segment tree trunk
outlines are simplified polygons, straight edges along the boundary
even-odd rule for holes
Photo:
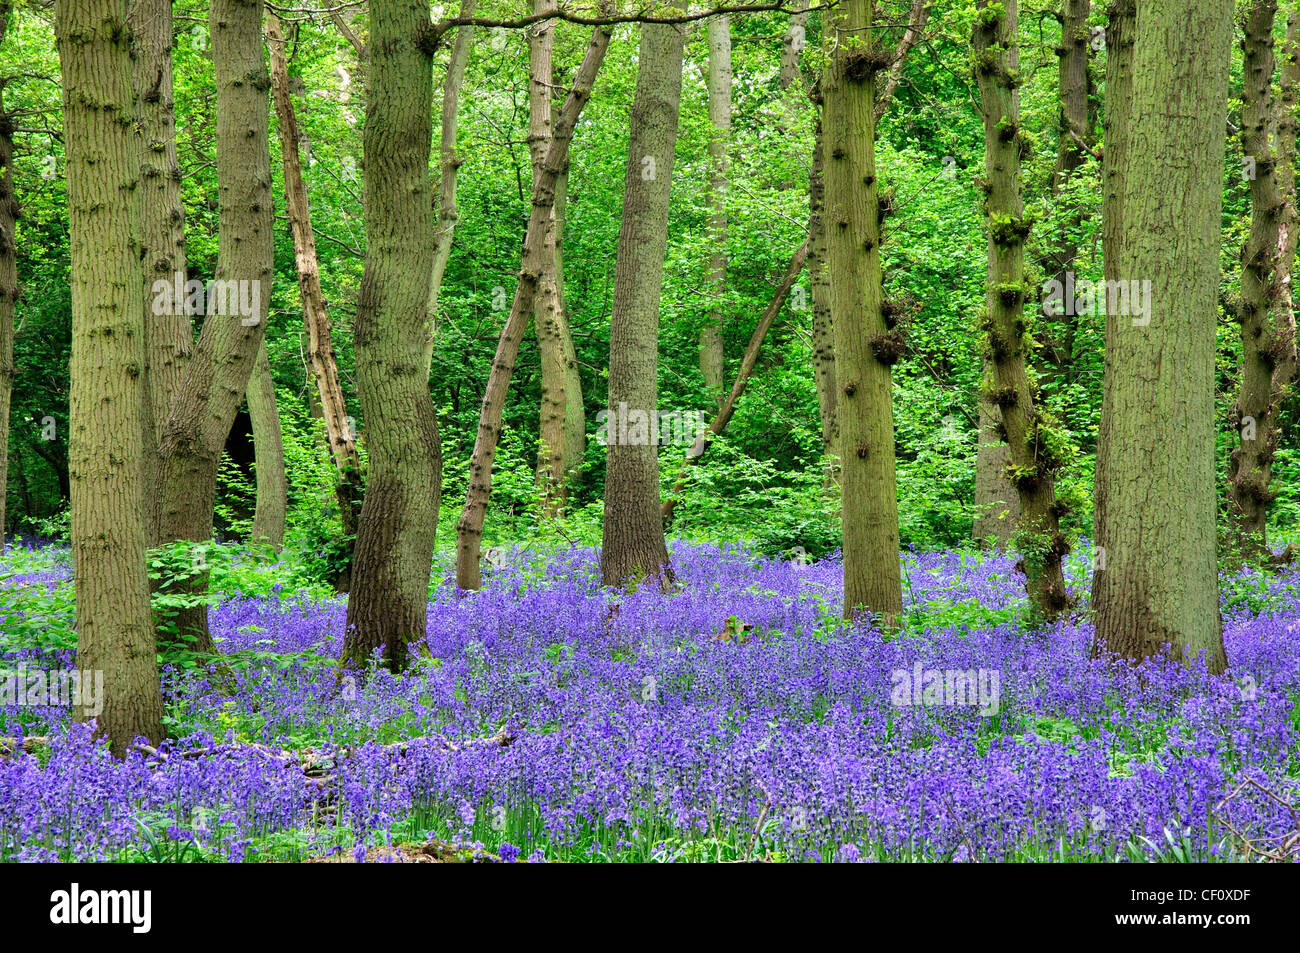
[[[707,393],[718,403],[723,397],[725,360],[723,328],[726,317],[728,215],[726,206],[729,183],[729,148],[731,127],[732,81],[730,19],[724,15],[707,20],[708,58],[707,83],[709,116],[711,129],[708,147],[710,176],[707,201],[709,207],[708,240],[711,247],[705,298],[710,301],[709,312],[699,338],[699,364]]]
[[[1020,120],[1018,96],[1017,0],[1006,0],[1001,4],[979,0],[973,39],[975,73],[979,87],[985,134],[985,202],[988,260],[986,312],[982,319],[988,370],[981,397],[1007,450],[1006,474],[1020,501],[1014,545],[1019,552],[1034,619],[1052,621],[1069,605],[1061,562],[1070,547],[1059,527],[1060,510],[1055,497],[1055,479],[1064,463],[1064,439],[1041,400],[1030,359],[1029,337],[1024,316],[1024,302],[1034,294],[1025,274],[1025,242],[1033,222],[1025,215],[1020,192]]]
[[[4,553],[6,542],[6,495],[9,461],[9,424],[12,390],[15,374],[13,350],[15,319],[15,307],[19,291],[17,279],[15,228],[20,211],[12,176],[14,149],[12,116],[5,110],[3,81],[0,81],[0,553]],[[4,43],[12,6],[7,1],[0,3],[0,44]]]
[[[807,41],[806,33],[808,0],[795,0],[791,8],[789,24],[782,42],[782,55],[780,71],[781,89],[788,89],[800,75],[799,59]]]
[[[836,382],[834,339],[830,294],[830,280],[827,264],[828,242],[825,221],[824,144],[821,116],[816,121],[813,161],[810,174],[810,212],[809,245],[807,261],[813,308],[812,341],[815,381],[819,407],[819,419],[825,470],[824,485],[829,489],[838,487],[839,461],[837,410],[838,392]],[[815,106],[820,114],[820,103]]]
[[[457,199],[457,174],[462,161],[457,150],[459,110],[459,98],[463,87],[474,34],[473,25],[458,26],[444,81],[440,136],[440,170],[434,254],[425,318],[427,333],[424,356],[425,376],[427,381],[432,362],[441,282],[450,258],[455,229],[459,219]],[[476,0],[462,0],[460,14],[461,18],[472,17],[475,11]]]
[[[1088,104],[1090,35],[1088,24],[1092,0],[1063,0],[1061,13],[1062,41],[1056,52],[1059,59],[1058,84],[1059,103],[1057,160],[1052,182],[1052,197],[1064,202],[1062,194],[1086,160],[1088,153],[1086,145],[1090,137]],[[1050,314],[1043,308],[1040,319],[1046,332],[1047,346],[1044,350],[1048,362],[1047,373],[1056,378],[1068,376],[1073,360],[1073,347],[1077,318],[1071,307],[1060,314]],[[1043,269],[1049,279],[1057,281],[1064,287],[1068,273],[1074,272],[1079,250],[1076,237],[1082,225],[1083,215],[1079,204],[1071,200],[1067,212],[1065,230],[1051,240]]]
[[[272,282],[273,218],[268,130],[268,79],[262,44],[262,0],[212,0],[209,21],[217,96],[216,146],[219,212],[219,242],[216,276],[205,297],[206,320],[170,411],[161,442],[161,540],[188,540],[202,544],[211,538],[218,466],[232,424],[244,396],[263,335]],[[175,633],[164,633],[168,640],[202,653],[214,653],[205,601],[207,571],[198,563],[190,577],[176,588],[194,597],[197,605],[177,611]],[[153,308],[174,314],[186,304],[172,295],[169,309],[162,305],[166,295],[155,294]]]
[[[688,452],[675,480],[671,496],[662,503],[661,512],[666,525],[670,522],[679,496],[684,489],[686,472],[690,466],[698,464],[715,438],[721,434],[729,423],[754,371],[762,345],[785,300],[804,267],[809,246],[806,241],[795,252],[783,278],[752,334],[730,392],[704,434],[700,435]]]
[[[355,537],[363,493],[360,458],[356,448],[357,435],[347,412],[332,341],[332,329],[322,290],[308,195],[302,175],[299,129],[291,98],[284,39],[279,18],[268,11],[266,18],[266,32],[270,54],[272,95],[278,119],[287,210],[294,247],[298,284],[308,344],[308,357],[317,388],[328,448],[337,470],[335,492],[345,535]]]
[[[501,332],[482,403],[479,424],[470,465],[468,496],[457,526],[457,586],[465,591],[479,588],[482,527],[490,494],[495,449],[499,437],[505,402],[521,339],[532,311],[547,252],[546,234],[551,231],[556,182],[568,159],[568,151],[579,114],[589,98],[594,80],[609,43],[610,29],[600,26],[594,33],[571,90],[556,121],[549,148],[533,184],[531,212],[524,240],[521,268],[511,310]]]
[[[1296,374],[1296,331],[1291,290],[1291,277],[1296,245],[1296,213],[1294,191],[1296,140],[1294,64],[1289,78],[1284,72],[1280,111],[1273,100],[1275,0],[1255,0],[1245,19],[1241,139],[1246,162],[1255,164],[1250,178],[1251,228],[1243,247],[1239,296],[1233,309],[1241,328],[1242,353],[1240,390],[1231,417],[1239,438],[1228,465],[1231,541],[1238,557],[1254,561],[1267,555],[1266,524],[1268,505],[1276,495],[1270,488],[1272,461],[1280,440],[1279,414],[1284,393]],[[1296,26],[1294,17],[1287,37]]]
[[[277,552],[282,548],[287,512],[287,483],[281,427],[271,369],[264,341],[259,349],[255,365],[248,384],[246,397],[254,442],[256,481],[256,506],[252,532],[253,539],[267,543]]]
[[[155,281],[173,287],[179,274],[183,285],[186,274],[186,246],[180,172],[177,156],[172,73],[173,16],[170,0],[131,0],[127,22],[132,35],[132,77],[136,106],[143,133],[140,143],[141,190],[138,207],[138,228],[144,287],[146,369],[144,379],[147,396],[143,423],[146,443],[146,510],[148,546],[161,544],[160,447],[165,423],[195,343],[190,317],[180,308],[171,313],[155,314],[153,307]]]
[[[607,424],[612,437],[606,439],[606,482],[601,575],[606,586],[618,586],[658,577],[665,585],[671,577],[660,506],[658,454],[658,342],[663,263],[666,253],[671,183],[678,127],[684,35],[680,25],[644,24],[641,29],[637,79],[630,119],[629,152],[611,312]],[[634,420],[640,414],[642,427],[622,427],[618,422]]]
[[[979,442],[977,450],[974,494],[975,514],[971,537],[977,542],[1001,550],[1012,549],[1012,540],[1020,525],[1020,496],[1011,484],[1008,472],[1010,460],[1009,448],[999,435],[1001,423],[1001,410],[981,397],[979,409]],[[982,360],[982,381],[994,380],[995,369],[991,360],[986,355]]]
[[[1124,112],[1142,123],[1140,147],[1126,150],[1114,175],[1122,193],[1120,258],[1107,266],[1120,279],[1150,282],[1140,317],[1110,314],[1106,327],[1106,365],[1095,484],[1096,537],[1106,565],[1094,574],[1095,653],[1139,660],[1162,652],[1189,662],[1204,652],[1211,672],[1225,669],[1216,569],[1214,433],[1215,330],[1223,159],[1233,6],[1231,0],[1204,0],[1196,4],[1166,0],[1144,0],[1138,9],[1131,62],[1131,101]]]
[[[133,220],[138,185],[139,127],[135,122],[126,0],[83,0],[56,4],[56,31],[62,74],[72,286],[72,343],[70,404],[71,538],[76,594],[77,665],[83,679],[103,678],[102,710],[97,715],[96,730],[120,757],[138,734],[156,742],[162,738],[162,703],[145,561],[145,442],[141,422],[146,395],[142,374],[145,365],[143,283]]]
[[[429,391],[424,361],[429,332],[425,320],[433,265],[435,232],[428,171],[432,130],[432,56],[435,48],[427,6],[407,0],[372,0],[370,7],[370,86],[364,137],[365,178],[364,197],[367,255],[356,309],[355,346],[358,390],[367,430],[368,468],[366,491],[357,534],[341,668],[363,669],[378,651],[385,666],[395,673],[406,668],[410,644],[426,638],[428,589],[441,492],[441,449],[435,409]]]
[[[555,237],[554,250],[555,284],[565,366],[565,447],[566,489],[571,491],[580,479],[587,443],[585,410],[580,372],[565,299],[564,282],[563,241],[566,218],[568,182],[568,166],[558,178],[556,189],[554,227]]]
[[[566,443],[568,370],[564,343],[567,332],[560,302],[556,264],[557,233],[555,212],[553,207],[545,236],[537,292],[534,303],[534,317],[539,349],[541,386],[538,455],[536,473],[544,514],[553,518],[562,512],[566,499]],[[530,58],[530,132],[528,137],[534,180],[538,177],[551,141],[554,21],[541,21],[528,31]],[[535,0],[534,11],[540,13],[554,8],[553,0]]]
[[[844,614],[847,619],[871,612],[887,629],[895,626],[902,612],[892,404],[891,364],[901,357],[904,345],[902,329],[890,326],[882,307],[881,232],[882,207],[879,201],[874,154],[876,73],[888,67],[892,55],[875,49],[872,37],[874,6],[873,0],[847,0],[827,15],[826,38],[828,61],[822,78],[825,167],[825,196],[832,319],[834,330],[840,453],[843,540]]]

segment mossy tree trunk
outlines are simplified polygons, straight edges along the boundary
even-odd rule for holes
[[[145,438],[143,432],[145,347],[142,269],[134,225],[139,186],[140,129],[133,98],[126,0],[60,0],[55,11],[57,42],[62,74],[71,265],[72,331],[70,411],[71,539],[76,597],[77,665],[84,679],[103,673],[103,697],[96,728],[120,757],[138,734],[156,743],[162,736],[162,702],[146,568]]]
[[[255,455],[256,497],[252,536],[254,540],[270,545],[277,553],[282,547],[287,514],[287,483],[281,426],[271,369],[264,340],[260,347],[247,389],[246,398],[250,419]]]
[[[410,0],[375,0],[370,4],[369,83],[363,147],[365,165],[364,198],[367,253],[357,305],[354,340],[358,393],[364,418],[368,455],[366,490],[356,538],[342,662],[344,668],[363,669],[377,651],[391,672],[405,669],[411,645],[426,637],[428,591],[442,482],[440,437],[425,364],[428,330],[425,319],[433,265],[435,229],[428,172],[432,132],[432,60],[435,44],[427,5]]]
[[[699,365],[706,391],[716,403],[723,400],[725,357],[723,331],[727,316],[726,299],[728,257],[727,252],[728,230],[727,198],[730,164],[728,152],[731,138],[732,87],[731,29],[729,17],[723,15],[707,20],[708,63],[707,68],[707,86],[710,135],[708,146],[709,170],[707,235],[710,248],[706,297],[709,302],[706,320],[699,337]]]
[[[1094,654],[1137,660],[1164,653],[1189,662],[1203,654],[1212,672],[1225,669],[1216,561],[1214,434],[1215,333],[1219,261],[1221,195],[1233,7],[1231,0],[1203,0],[1195,5],[1174,0],[1145,0],[1137,6],[1129,71],[1131,98],[1117,113],[1129,137],[1110,183],[1122,193],[1118,246],[1108,246],[1107,277],[1150,283],[1143,315],[1110,314],[1107,321],[1105,375],[1095,483],[1096,539],[1105,566],[1094,573],[1092,598],[1095,616]]]
[[[217,472],[225,442],[244,396],[263,337],[271,289],[274,248],[269,136],[268,74],[262,45],[262,0],[212,0],[209,22],[217,97],[216,147],[219,214],[219,242],[215,280],[206,297],[206,313],[201,333],[172,402],[161,440],[161,541],[188,540],[201,545],[212,538]],[[201,653],[214,654],[206,607],[207,573],[204,562],[196,561],[190,576],[174,587],[193,603],[177,611],[174,629],[159,632],[167,641]],[[172,311],[183,310],[183,302],[172,300]]]
[[[1280,98],[1275,103],[1273,89],[1275,60],[1273,32],[1277,8],[1277,0],[1255,0],[1244,16],[1242,118],[1241,137],[1251,198],[1251,228],[1243,246],[1239,296],[1232,306],[1241,329],[1240,389],[1230,418],[1238,436],[1228,467],[1230,532],[1229,543],[1239,558],[1254,560],[1267,556],[1266,523],[1269,503],[1277,496],[1271,488],[1272,464],[1281,436],[1279,421],[1282,400],[1296,373],[1296,327],[1291,288],[1297,221],[1294,192],[1296,133],[1294,65],[1283,73]],[[1293,41],[1294,17],[1287,38]]]
[[[875,74],[890,67],[893,54],[873,47],[873,0],[847,0],[826,15],[825,39],[828,60],[821,80],[825,161],[825,209],[831,313],[834,339],[843,535],[844,612],[846,619],[870,612],[887,628],[897,625],[902,607],[892,405],[891,365],[902,356],[905,345],[902,327],[892,326],[882,306],[881,223],[887,209],[880,202],[875,163]]]
[[[1024,311],[1025,301],[1034,297],[1025,273],[1025,242],[1033,223],[1023,208],[1020,179],[1021,139],[1018,89],[1017,0],[995,3],[979,0],[974,29],[973,60],[985,132],[984,203],[988,250],[986,308],[983,318],[986,374],[981,395],[989,417],[995,418],[998,439],[1006,446],[1006,475],[1019,500],[1018,527],[1012,542],[1018,552],[1035,618],[1050,621],[1069,605],[1061,561],[1070,548],[1059,526],[1060,507],[1055,497],[1055,479],[1064,463],[1065,437],[1056,427],[1040,396],[1031,359],[1031,338]]]

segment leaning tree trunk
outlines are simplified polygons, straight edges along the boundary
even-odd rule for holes
[[[14,149],[12,116],[5,110],[3,81],[0,76],[0,553],[4,552],[6,541],[6,495],[9,461],[8,451],[10,406],[15,373],[13,351],[15,308],[19,290],[17,280],[15,228],[20,212],[12,176]],[[0,1],[0,44],[3,44],[11,12],[11,4]]]
[[[1038,392],[1024,314],[1024,301],[1033,299],[1033,290],[1025,275],[1025,242],[1033,222],[1025,214],[1020,193],[1020,153],[1022,146],[1018,97],[1017,1],[1007,0],[1000,4],[980,0],[973,36],[975,74],[979,87],[985,134],[985,204],[988,258],[986,312],[983,318],[986,357],[991,373],[985,379],[981,396],[992,417],[1000,414],[997,435],[1007,447],[1006,473],[1019,500],[1018,529],[1012,541],[1018,552],[1034,617],[1051,621],[1069,604],[1061,562],[1070,545],[1058,527],[1061,510],[1055,495],[1055,479],[1064,462],[1064,437],[1054,424]]]
[[[287,211],[291,230],[308,346],[308,356],[317,387],[327,443],[337,471],[335,493],[344,532],[348,537],[355,537],[363,493],[360,458],[357,449],[355,428],[350,424],[333,346],[331,324],[322,290],[308,195],[302,173],[299,129],[291,97],[284,39],[278,17],[268,12],[266,19],[266,31],[270,55],[272,95],[278,120]]]
[[[143,281],[132,208],[139,185],[139,127],[134,109],[126,0],[60,0],[56,7],[56,31],[62,74],[71,268],[72,334],[70,410],[71,538],[76,594],[77,665],[83,679],[103,678],[103,697],[95,728],[121,757],[138,734],[156,743],[162,738],[162,702],[145,559],[145,487],[142,479],[147,449],[141,424],[146,396],[141,370],[145,366]]]
[[[262,0],[213,0],[209,19],[217,98],[216,142],[219,215],[219,243],[215,281],[209,286],[202,332],[171,407],[161,443],[161,537],[164,542],[187,540],[202,544],[212,537],[217,471],[226,439],[243,398],[263,336],[271,287],[274,250],[267,91],[269,84],[262,43]],[[192,605],[177,610],[174,630],[161,633],[168,641],[200,653],[213,654],[206,602],[207,572],[204,563],[197,561],[188,579],[177,582],[177,590],[189,596]],[[172,311],[183,305],[173,297]]]
[[[730,19],[725,15],[710,19],[707,26],[708,54],[707,81],[710,136],[708,147],[710,175],[708,189],[708,242],[710,246],[706,298],[709,303],[708,313],[699,338],[699,364],[706,391],[716,404],[723,398],[725,360],[723,330],[726,314],[728,216],[726,207],[730,164],[728,153],[730,141],[732,101],[732,77]]]
[[[1242,332],[1241,384],[1231,417],[1237,431],[1238,444],[1232,451],[1229,467],[1230,544],[1239,558],[1255,561],[1267,555],[1266,524],[1268,505],[1276,495],[1270,488],[1272,462],[1280,440],[1279,418],[1282,399],[1296,371],[1296,330],[1291,291],[1297,217],[1293,192],[1296,130],[1293,78],[1287,91],[1285,74],[1282,107],[1290,96],[1291,113],[1279,112],[1273,101],[1275,0],[1255,0],[1244,21],[1241,146],[1250,170],[1251,228],[1243,247],[1239,295],[1234,308]]]
[[[661,512],[666,524],[670,522],[678,499],[685,486],[686,474],[689,467],[699,464],[708,448],[718,436],[722,434],[732,418],[739,401],[743,395],[754,372],[762,345],[782,306],[803,269],[808,253],[809,245],[806,240],[795,252],[779,285],[752,334],[731,389],[704,433],[699,436],[688,451],[675,479],[671,494],[662,504]]]
[[[366,491],[357,534],[341,668],[363,669],[377,651],[391,672],[405,669],[410,645],[426,637],[429,580],[441,490],[441,448],[435,409],[429,391],[424,361],[428,331],[425,320],[433,263],[435,230],[428,172],[432,130],[432,58],[438,39],[430,31],[428,6],[409,0],[372,0],[370,7],[370,83],[364,137],[367,255],[356,309],[355,347],[358,391],[367,431],[368,467]]]
[[[1216,566],[1214,432],[1215,335],[1222,179],[1233,0],[1203,0],[1195,5],[1175,0],[1142,0],[1136,19],[1127,116],[1142,123],[1140,146],[1136,135],[1115,174],[1123,195],[1120,258],[1110,265],[1120,280],[1150,282],[1141,315],[1111,314],[1107,322],[1105,379],[1095,487],[1096,536],[1105,565],[1094,574],[1095,653],[1137,660],[1165,652],[1190,663],[1203,653],[1212,673],[1225,668]]]
[[[174,287],[179,274],[182,285],[186,276],[186,246],[180,172],[177,155],[172,70],[173,16],[171,0],[131,0],[127,24],[132,33],[133,87],[143,137],[139,140],[141,180],[137,217],[144,286],[146,368],[144,377],[147,396],[145,406],[147,540],[150,547],[161,544],[160,447],[169,411],[180,387],[195,342],[190,318],[183,308],[157,315],[152,307],[155,281]]]
[[[254,540],[269,544],[277,553],[282,548],[287,512],[287,482],[281,426],[271,369],[263,340],[248,384],[246,398],[250,419],[255,452],[256,500],[252,534]]]
[[[569,94],[554,125],[551,142],[533,185],[531,211],[524,240],[521,268],[511,309],[500,335],[483,400],[474,449],[471,458],[467,499],[457,525],[457,586],[463,590],[479,589],[482,528],[490,495],[495,448],[499,437],[505,402],[518,351],[535,299],[547,252],[546,234],[551,230],[556,181],[568,161],[568,151],[578,118],[591,93],[592,84],[608,47],[611,31],[604,26],[596,28]]]
[[[643,24],[638,57],[638,72],[630,120],[629,150],[610,324],[608,408],[612,438],[606,441],[606,481],[602,552],[602,574],[605,585],[617,586],[655,577],[666,583],[671,577],[660,506],[657,428],[658,418],[658,342],[663,263],[666,254],[670,195],[679,112],[684,31],[678,24]],[[639,438],[635,427],[622,428],[616,421],[645,415]]]
[[[874,12],[872,0],[846,0],[827,16],[826,37],[828,60],[822,79],[825,167],[825,195],[832,318],[834,331],[842,497],[844,612],[846,618],[873,613],[885,627],[894,628],[902,612],[892,404],[891,365],[901,357],[904,347],[903,329],[891,326],[882,307],[881,222],[884,210],[879,200],[875,163],[875,75],[890,66],[892,54],[874,49],[872,34]]]

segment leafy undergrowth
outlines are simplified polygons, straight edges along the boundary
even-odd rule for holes
[[[668,861],[1237,860],[1284,854],[1295,845],[1292,806],[1300,797],[1300,574],[1224,578],[1225,640],[1232,669],[1223,678],[1156,662],[1137,668],[1087,658],[1092,629],[1084,617],[1026,632],[1014,558],[956,553],[905,553],[906,624],[898,635],[840,623],[840,568],[833,556],[808,565],[764,558],[744,548],[676,545],[677,589],[615,593],[601,588],[593,550],[508,554],[477,593],[456,595],[443,575],[434,580],[425,651],[408,674],[335,679],[346,603],[316,590],[287,592],[275,563],[235,557],[220,576],[212,624],[235,688],[195,667],[169,665],[163,673],[171,741],[115,761],[59,708],[0,708],[0,858],[17,860],[254,861]],[[72,659],[72,598],[66,552],[18,549],[0,562],[0,668],[56,669]],[[980,697],[901,692],[899,683],[932,671],[977,674]],[[1086,553],[1070,564],[1078,596],[1085,596]]]

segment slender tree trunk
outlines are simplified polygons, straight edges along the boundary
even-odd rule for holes
[[[6,541],[6,496],[9,462],[9,424],[12,390],[15,374],[13,351],[16,303],[19,291],[17,279],[15,229],[20,210],[13,183],[12,166],[14,156],[13,121],[4,104],[3,77],[0,77],[0,553],[4,552]],[[0,5],[0,46],[4,41],[11,12],[11,4],[3,1]]]
[[[463,87],[474,36],[473,25],[458,26],[452,49],[452,53],[444,80],[440,135],[440,169],[433,265],[425,317],[427,332],[424,360],[426,380],[432,363],[441,282],[450,257],[455,231],[459,218],[457,199],[457,174],[462,161],[457,150],[459,122],[459,99]],[[477,0],[462,0],[459,13],[462,18],[474,16]]]
[[[1064,201],[1063,194],[1087,159],[1090,134],[1088,105],[1090,36],[1088,24],[1092,0],[1062,0],[1062,41],[1056,52],[1059,59],[1058,84],[1059,103],[1057,160],[1052,182],[1052,195],[1055,200]],[[1072,363],[1077,317],[1069,307],[1061,314],[1052,314],[1043,308],[1040,319],[1047,334],[1047,373],[1057,378],[1069,375]],[[1083,213],[1079,203],[1071,199],[1063,232],[1051,239],[1043,271],[1064,288],[1069,273],[1074,272],[1079,251],[1077,236],[1083,222]]]
[[[212,0],[209,22],[217,97],[216,141],[219,214],[219,243],[215,281],[209,285],[202,331],[170,410],[161,444],[161,540],[186,540],[202,544],[211,538],[218,466],[232,424],[244,395],[263,336],[272,281],[273,217],[268,130],[268,78],[262,43],[262,0]],[[190,578],[177,589],[195,597],[196,605],[178,611],[172,639],[198,652],[213,653],[206,605],[207,571],[197,562]],[[184,310],[183,302],[172,299],[170,309],[161,306],[165,296],[154,295],[154,310]]]
[[[828,242],[825,221],[824,141],[820,114],[816,121],[813,161],[810,174],[810,221],[807,263],[813,306],[812,341],[815,381],[819,407],[819,419],[825,469],[824,485],[829,489],[838,487],[839,462],[836,371],[829,271],[827,266]]]
[[[922,36],[929,17],[931,3],[927,0],[911,0],[908,23],[896,47],[887,76],[876,97],[875,118],[877,123],[882,119],[893,98],[901,79],[906,56]]]
[[[317,388],[328,448],[337,470],[335,492],[344,531],[349,537],[355,537],[363,493],[360,458],[356,448],[357,435],[347,412],[332,341],[332,328],[322,290],[309,199],[302,173],[299,129],[290,93],[284,37],[278,17],[268,11],[266,18],[266,33],[270,52],[272,96],[278,118],[287,211],[293,240],[300,298],[302,303],[310,364]]]
[[[70,403],[71,537],[76,593],[77,665],[83,679],[103,679],[102,707],[95,726],[119,757],[138,734],[156,742],[162,738],[162,703],[145,564],[145,442],[141,422],[147,397],[141,372],[145,364],[141,263],[133,226],[138,179],[139,133],[134,110],[126,0],[60,0],[54,11],[62,77],[70,239],[73,324]]]
[[[671,183],[678,127],[684,35],[680,25],[643,24],[638,55],[638,72],[630,120],[629,150],[611,315],[607,414],[611,437],[606,439],[606,482],[601,571],[605,585],[617,586],[657,577],[666,584],[672,577],[664,536],[660,502],[658,455],[658,342],[663,263],[666,254]],[[619,420],[633,421],[639,415],[643,426],[620,427]]]
[[[287,512],[287,483],[281,426],[271,369],[263,340],[248,386],[246,397],[250,417],[255,453],[256,487],[256,505],[252,534],[254,540],[267,542],[278,553],[283,543]]]
[[[674,482],[671,496],[662,502],[661,511],[665,524],[670,522],[678,499],[684,488],[687,469],[699,463],[713,440],[723,432],[730,421],[756,367],[761,347],[786,298],[803,269],[808,253],[809,243],[805,242],[795,252],[783,278],[752,334],[731,389],[704,434],[700,435],[688,452]]]
[[[178,274],[183,285],[186,274],[186,246],[180,172],[177,156],[172,73],[173,18],[171,0],[131,0],[128,17],[132,38],[132,82],[143,135],[140,142],[141,190],[138,207],[140,254],[143,265],[146,371],[144,378],[147,395],[145,406],[147,540],[150,547],[161,544],[160,446],[169,411],[179,389],[195,342],[190,318],[182,308],[159,314],[153,308],[155,281],[174,288]]]
[[[781,89],[788,89],[800,75],[799,58],[807,43],[806,29],[808,17],[808,0],[795,0],[792,6],[788,27],[782,42],[782,55],[780,71]]]
[[[844,617],[874,613],[885,627],[894,627],[902,613],[892,405],[891,365],[903,354],[902,329],[889,326],[882,308],[881,233],[882,212],[875,169],[875,76],[891,62],[890,52],[875,50],[872,35],[874,4],[871,0],[846,0],[826,16],[827,64],[822,78],[828,259],[838,394],[843,535]]]
[[[475,445],[471,459],[468,494],[458,525],[456,584],[462,590],[476,590],[480,584],[480,561],[482,528],[490,495],[494,457],[510,382],[521,341],[533,307],[547,252],[546,234],[551,230],[556,182],[568,159],[568,152],[577,119],[590,96],[592,85],[609,43],[610,29],[601,26],[595,30],[572,88],[555,123],[551,142],[533,185],[531,212],[524,240],[522,262],[511,310],[501,333],[483,399]]]
[[[1146,285],[1142,315],[1110,314],[1107,321],[1106,364],[1095,488],[1096,536],[1106,566],[1094,574],[1095,652],[1137,660],[1164,652],[1189,662],[1204,653],[1213,673],[1225,669],[1216,569],[1214,434],[1215,322],[1219,264],[1221,193],[1233,5],[1231,0],[1203,0],[1195,5],[1175,0],[1143,0],[1137,11],[1131,65],[1131,99],[1126,114],[1142,126],[1114,173],[1122,192],[1120,257],[1110,266],[1119,279]]]
[[[545,238],[537,292],[534,303],[534,318],[539,347],[541,388],[537,477],[544,513],[552,518],[562,512],[566,499],[566,424],[568,371],[564,343],[567,332],[561,309],[556,265],[557,229],[553,207]],[[551,141],[554,21],[541,21],[528,31],[530,56],[530,125],[529,142],[534,180],[538,177]],[[534,11],[540,13],[554,8],[553,0],[535,0]]]
[[[427,6],[412,0],[372,0],[370,7],[370,86],[364,137],[367,256],[357,305],[355,343],[358,390],[367,430],[368,468],[366,491],[356,541],[341,668],[362,669],[378,651],[385,666],[395,673],[406,668],[410,645],[426,637],[429,580],[441,492],[441,448],[435,409],[429,391],[424,361],[429,333],[425,319],[432,274],[435,232],[428,171],[432,130],[432,56],[435,48]]]
[[[1055,496],[1055,479],[1063,463],[1063,437],[1041,401],[1031,361],[1023,303],[1034,294],[1025,274],[1025,242],[1033,222],[1025,216],[1020,191],[1020,120],[1018,94],[1017,1],[1007,0],[1000,4],[979,0],[973,39],[975,72],[979,86],[985,133],[985,202],[988,236],[988,267],[986,313],[982,318],[990,374],[985,378],[982,399],[997,422],[997,435],[1007,448],[1006,472],[1019,500],[1017,532],[1012,542],[1022,557],[1018,565],[1026,577],[1027,590],[1036,618],[1051,621],[1069,604],[1061,563],[1070,546],[1059,528],[1060,509]]]
[[[1252,226],[1242,249],[1240,293],[1234,307],[1241,329],[1242,354],[1240,390],[1231,417],[1237,430],[1238,444],[1232,451],[1229,467],[1229,512],[1232,528],[1232,544],[1241,558],[1258,559],[1267,555],[1266,522],[1268,505],[1276,495],[1270,488],[1272,461],[1280,440],[1279,414],[1284,393],[1296,374],[1296,330],[1290,281],[1296,245],[1296,213],[1294,191],[1296,140],[1294,65],[1290,78],[1283,72],[1283,100],[1275,107],[1273,96],[1274,54],[1273,30],[1277,0],[1255,0],[1245,16],[1241,139],[1246,162],[1254,165],[1250,183]],[[1290,97],[1290,113],[1284,111]]]
[[[730,166],[728,153],[731,131],[732,81],[730,20],[726,15],[708,19],[707,34],[709,55],[707,75],[708,107],[711,129],[708,147],[710,175],[707,201],[709,206],[708,239],[711,247],[707,283],[707,295],[711,300],[706,322],[700,333],[699,346],[699,364],[706,390],[716,402],[721,402],[724,391],[724,369],[725,359],[723,329],[726,317],[728,215],[726,207]]]
[[[566,218],[568,182],[568,165],[557,180],[554,225],[555,240],[554,251],[555,285],[565,367],[565,447],[566,489],[571,490],[580,479],[587,445],[585,409],[580,371],[569,318],[564,291],[563,241]]]

